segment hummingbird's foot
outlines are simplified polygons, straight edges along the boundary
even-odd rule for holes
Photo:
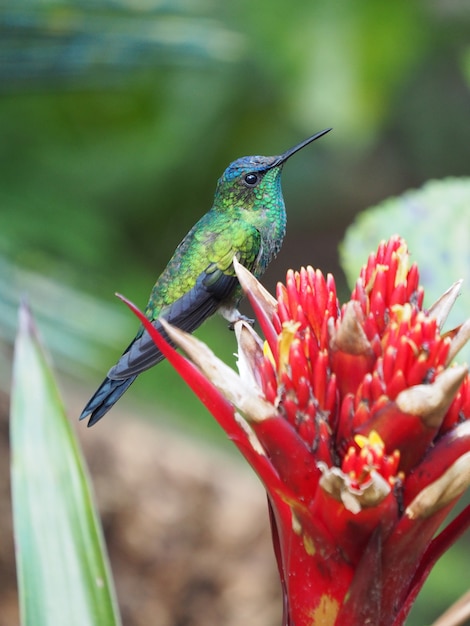
[[[223,306],[218,310],[221,314],[229,323],[228,328],[233,331],[235,323],[239,321],[243,321],[247,323],[253,327],[255,320],[246,316],[242,314],[235,307]]]
[[[229,323],[228,326],[229,330],[234,331],[234,327],[236,322],[241,321],[243,321],[253,327],[255,323],[255,319],[251,318],[239,313],[238,317],[234,320]]]

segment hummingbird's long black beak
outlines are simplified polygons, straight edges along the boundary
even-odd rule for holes
[[[276,167],[282,164],[294,154],[303,148],[307,145],[331,131],[332,127],[319,132],[303,141],[295,146],[291,148],[279,156],[277,158],[273,164],[271,165],[269,169]]]

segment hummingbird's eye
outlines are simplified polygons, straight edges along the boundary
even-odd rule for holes
[[[259,180],[258,174],[250,173],[245,175],[244,179],[244,183],[249,187],[255,187]]]

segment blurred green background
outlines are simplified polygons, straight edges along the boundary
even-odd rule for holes
[[[84,404],[135,332],[136,322],[112,294],[119,291],[144,307],[151,286],[181,238],[211,204],[216,181],[229,162],[246,154],[277,154],[314,132],[332,125],[334,132],[292,158],[283,172],[283,188],[288,211],[288,231],[283,250],[265,277],[271,290],[288,268],[310,264],[335,273],[343,296],[347,290],[336,251],[346,229],[359,211],[433,178],[468,175],[470,135],[470,6],[467,0],[398,0],[394,2],[322,0],[313,2],[184,0],[11,1],[0,4],[0,375],[6,382],[18,300],[26,290],[46,340],[63,372],[81,381]],[[141,377],[124,398],[130,408],[140,403],[154,416],[169,415],[184,427],[222,441],[223,437],[166,363]],[[236,345],[223,320],[213,319],[199,333],[220,356],[230,360]],[[430,602],[414,624],[421,625],[436,615]]]

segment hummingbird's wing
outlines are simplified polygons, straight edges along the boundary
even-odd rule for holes
[[[218,260],[210,262],[197,278],[194,286],[171,304],[162,308],[159,317],[163,317],[171,324],[187,332],[191,333],[202,324],[205,319],[215,313],[222,303],[230,298],[239,285],[233,267],[233,258],[236,254],[238,260],[249,269],[253,269],[261,251],[261,236],[257,229],[250,227],[243,242],[237,241],[239,245],[235,248],[233,238],[227,238],[226,250],[222,250],[220,244],[218,248]],[[142,331],[130,345],[117,363],[108,373],[108,377],[115,380],[125,379],[136,375],[161,361],[164,357],[155,345],[147,331]],[[170,344],[171,342],[157,319],[152,322],[155,327],[165,338]]]

